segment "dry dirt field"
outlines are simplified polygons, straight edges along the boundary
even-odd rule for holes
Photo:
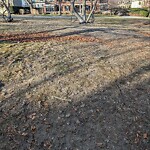
[[[12,23],[5,23],[0,20],[0,150],[148,150],[150,146],[150,28],[150,20],[135,19],[103,18],[96,18],[95,23],[91,24],[83,25],[67,20],[50,19],[44,20],[17,20]]]

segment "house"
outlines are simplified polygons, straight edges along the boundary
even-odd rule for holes
[[[130,8],[131,6],[131,0],[122,0],[118,2],[118,6],[122,8]]]
[[[33,6],[35,8],[40,9],[44,7],[45,6],[45,2],[47,1],[44,0],[32,0]]]
[[[27,0],[7,0],[5,1],[7,5],[11,6],[11,13],[20,13],[20,10],[23,11],[24,14],[27,10],[29,13],[29,6],[27,2],[25,1]],[[5,8],[1,6],[0,7],[0,12],[2,13],[3,12]]]
[[[142,0],[132,0],[131,7],[132,8],[142,8]]]
[[[142,7],[147,8],[149,8],[150,10],[150,0],[143,0],[142,5]]]
[[[45,2],[47,1],[43,0],[32,0],[32,5],[33,7],[31,11],[32,14],[42,14],[46,13],[45,6]]]
[[[27,2],[24,0],[9,0],[10,6],[21,7],[29,7]]]
[[[32,0],[32,2],[33,8],[29,11],[33,14],[44,14],[48,13],[57,14],[61,12],[63,14],[68,14],[72,13],[72,7],[70,1],[71,0]],[[11,7],[12,5],[16,13],[24,12],[20,14],[24,14],[25,10],[24,8],[30,9],[29,8],[29,6],[26,0],[9,0],[10,4]],[[95,12],[100,12],[100,10],[107,10],[108,8],[108,0],[98,0],[98,3],[97,1]],[[76,11],[79,11],[77,12],[82,13],[82,0],[76,0],[75,5]],[[89,11],[92,9],[92,5],[90,0],[87,0],[86,3],[86,10]]]
[[[69,14],[72,13],[72,9],[71,5],[70,0],[46,0],[46,12],[49,13],[58,13],[59,10],[61,10],[61,13],[65,14]],[[100,9],[108,9],[108,0],[98,0],[97,4],[96,5],[96,10],[94,11],[99,12],[100,12]],[[82,13],[82,0],[76,0],[75,5],[76,10],[80,13]],[[89,11],[92,9],[92,5],[90,0],[87,0],[86,3],[86,10]]]
[[[100,6],[100,11],[104,11],[108,10],[109,6],[108,8],[108,0],[100,0],[99,4]]]
[[[150,0],[132,0],[131,8],[150,8]]]

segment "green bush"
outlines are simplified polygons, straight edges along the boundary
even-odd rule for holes
[[[146,8],[130,8],[131,13],[133,10],[133,12],[138,11],[145,10],[143,11],[148,11],[148,9]]]
[[[148,17],[149,16],[149,12],[148,9],[144,8],[131,8],[129,12],[131,13],[129,14],[140,15],[138,16]]]
[[[139,14],[142,16],[147,17],[149,16],[149,12],[144,10],[141,10]]]

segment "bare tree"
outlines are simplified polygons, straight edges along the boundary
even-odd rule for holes
[[[97,1],[99,0],[95,0],[94,5],[92,1],[92,6],[91,4],[92,8],[88,16],[86,16],[86,0],[83,0],[82,13],[82,15],[81,15],[76,11],[75,4],[75,0],[72,0],[71,3],[71,4],[73,11],[74,15],[76,16],[79,21],[79,23],[82,23],[80,24],[84,23],[88,23],[91,17],[92,19],[93,17],[94,11],[96,7]]]
[[[12,15],[11,17],[10,6],[9,1],[6,2],[6,0],[1,0],[1,3],[2,5],[5,9],[3,13],[3,19],[4,17],[5,21],[10,22],[13,20]]]
[[[81,0],[83,1],[82,4],[82,16],[85,21],[86,19],[86,0]]]
[[[29,5],[31,14],[33,13],[33,9],[34,9],[32,0],[26,0],[27,4]]]
[[[92,8],[90,13],[86,21],[87,22],[89,22],[90,18],[94,18],[94,11],[96,7],[97,1],[99,0],[95,0],[95,1],[94,5],[92,2]]]
[[[59,13],[60,17],[62,13],[61,10],[61,6],[62,0],[59,0]]]

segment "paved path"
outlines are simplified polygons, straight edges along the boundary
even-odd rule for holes
[[[68,19],[75,18],[75,16],[71,15],[73,16],[53,16],[49,15],[45,16],[41,15],[12,15],[13,18],[22,19]],[[146,17],[131,16],[117,16],[113,18],[118,18],[118,19],[122,18],[131,19],[150,19],[150,18]],[[104,18],[112,18],[112,16],[108,17],[110,16],[105,16],[107,17],[101,17]],[[97,17],[99,16],[94,16]]]

